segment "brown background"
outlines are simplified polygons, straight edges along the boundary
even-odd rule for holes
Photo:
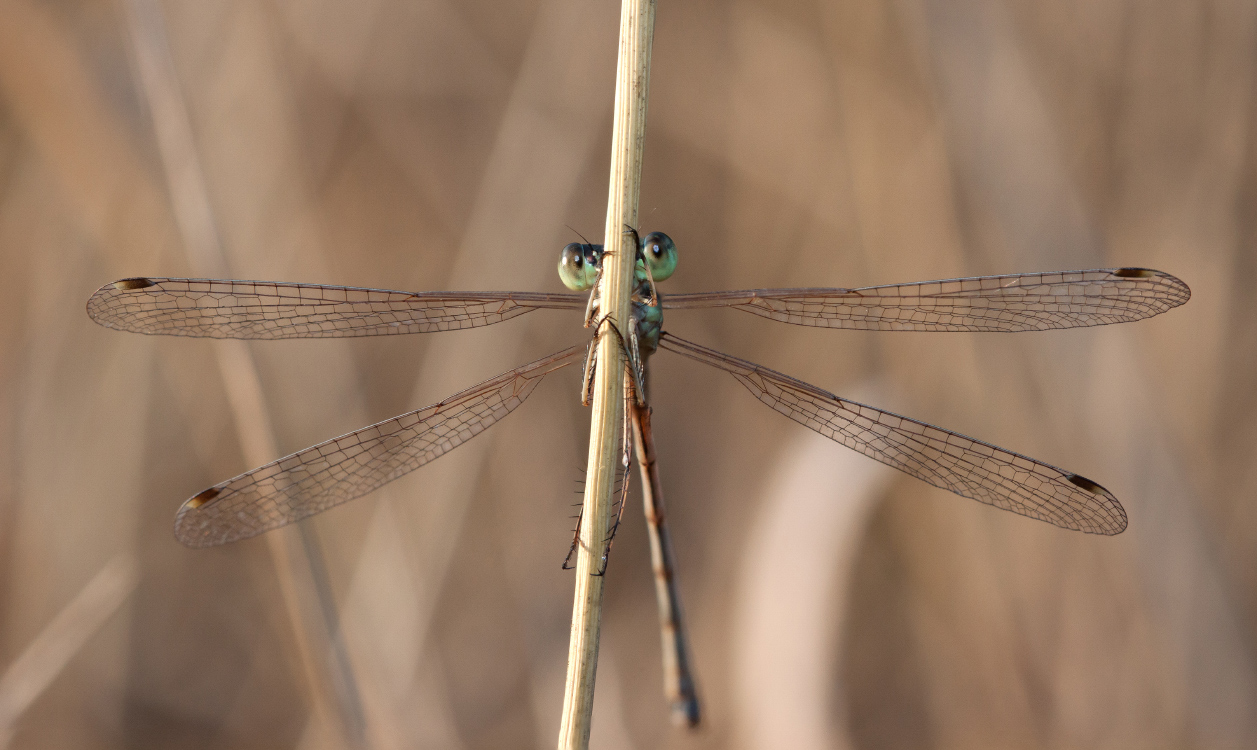
[[[792,328],[731,311],[671,315],[669,330],[807,380],[1068,467],[1109,487],[1127,506],[1131,527],[1117,539],[1084,536],[997,511],[894,474],[763,409],[731,379],[665,354],[654,364],[655,421],[707,723],[692,737],[670,727],[662,698],[653,597],[641,516],[631,507],[609,570],[594,747],[1225,748],[1257,745],[1257,295],[1257,101],[1254,97],[1255,2],[958,0],[661,2],[658,12],[640,224],[676,238],[682,266],[663,291],[806,285],[852,286],[978,274],[1127,265],[1163,268],[1191,284],[1191,303],[1155,320],[1111,328],[1020,335],[865,333]],[[222,247],[225,274],[406,289],[561,289],[554,271],[558,249],[578,231],[597,241],[603,227],[618,7],[608,0],[195,0],[0,0],[0,670],[0,739],[20,748],[551,747],[556,736],[573,580],[561,569],[588,430],[572,370],[552,376],[514,416],[442,461],[316,520],[354,691],[330,691],[326,633],[304,593],[313,668],[303,662],[266,539],[192,552],[172,539],[172,516],[183,498],[252,466],[217,347],[203,341],[123,335],[91,324],[83,304],[97,286],[123,276],[204,273],[198,249]],[[363,341],[252,343],[275,448],[284,453],[431,401],[583,338],[575,315],[544,311],[487,330]],[[144,54],[168,43],[174,89],[143,80]],[[184,122],[184,138],[159,146],[160,124]]]

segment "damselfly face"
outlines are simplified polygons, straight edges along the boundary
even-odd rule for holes
[[[562,251],[558,267],[560,278],[566,287],[574,291],[589,291],[596,282],[604,251],[604,245],[569,243]],[[656,282],[666,280],[674,273],[677,263],[677,252],[675,244],[668,235],[661,232],[652,232],[641,238],[635,272],[635,281],[641,283],[651,279]]]
[[[603,247],[590,244],[571,243],[563,248],[558,266],[559,277],[567,288],[578,292],[587,291],[593,287],[597,279]]]
[[[677,252],[675,244],[668,235],[661,232],[651,232],[642,239],[638,263],[641,269],[643,262],[650,272],[650,278],[656,282],[665,280],[671,276],[675,270],[677,263]]]

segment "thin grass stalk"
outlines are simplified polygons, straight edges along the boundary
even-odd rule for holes
[[[606,548],[624,415],[625,361],[622,340],[631,324],[630,296],[637,250],[625,228],[636,227],[649,85],[649,67],[655,12],[655,0],[623,0],[619,42],[608,206],[604,236],[606,250],[600,289],[600,316],[591,419],[591,434],[579,546],[577,553],[574,604],[565,695],[558,745],[559,750],[586,750],[589,741],[600,630],[604,577],[599,575]]]
[[[137,561],[129,551],[114,557],[38,634],[0,676],[0,750],[8,747],[15,733],[17,721],[56,678],[93,635],[121,608],[138,583]]]
[[[336,606],[321,549],[307,523],[265,535],[276,573],[313,712],[323,724],[337,724],[348,747],[366,747],[365,719],[357,683],[337,621]],[[141,82],[152,117],[175,215],[193,273],[213,277],[227,277],[228,268],[210,203],[186,108],[170,56],[164,21],[154,0],[128,0],[127,7]],[[218,339],[212,342],[242,448],[248,462],[258,465],[271,461],[279,452],[256,364],[245,342]],[[326,660],[315,656],[320,651],[329,654]],[[323,629],[316,625],[321,614]]]

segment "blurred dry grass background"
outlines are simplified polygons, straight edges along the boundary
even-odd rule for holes
[[[707,724],[690,736],[668,726],[645,534],[635,507],[618,539],[609,575],[594,747],[1220,748],[1257,746],[1257,294],[1257,98],[1257,2],[739,0],[659,4],[641,217],[676,238],[683,263],[666,290],[886,283],[963,275],[1121,265],[1152,266],[1181,276],[1195,292],[1188,306],[1147,322],[1104,329],[1016,335],[886,334],[793,329],[731,311],[672,315],[669,329],[823,386],[1062,465],[1107,485],[1127,506],[1131,528],[1113,540],[1066,532],[945,494],[824,442],[755,403],[735,382],[662,355],[654,364],[655,423]],[[571,227],[596,240],[604,209],[618,5],[587,0],[298,1],[0,0],[0,480],[0,741],[15,747],[551,747],[557,730],[573,583],[562,562],[588,429],[570,372],[554,376],[514,416],[436,464],[314,520],[352,674],[352,695],[310,687],[266,540],[195,552],[173,541],[172,515],[183,498],[254,465],[211,343],[130,336],[93,326],[82,305],[97,286],[122,276],[194,274],[198,242],[220,248],[231,276],[415,289],[561,289],[553,269]],[[276,449],[286,452],[435,400],[584,337],[575,317],[541,312],[481,331],[370,341],[297,341],[250,344]],[[141,74],[144,39],[168,43],[176,99],[167,101]],[[158,143],[162,116],[188,123],[185,162]],[[208,223],[189,225],[199,184]],[[362,717],[361,733],[344,729],[345,705]],[[312,644],[322,674],[327,635]]]

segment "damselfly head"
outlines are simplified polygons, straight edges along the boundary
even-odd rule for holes
[[[597,280],[601,255],[599,247],[591,244],[570,243],[563,248],[558,266],[559,277],[566,287],[574,291],[586,291],[592,288]]]
[[[651,232],[642,239],[641,254],[641,260],[649,268],[651,278],[656,282],[665,280],[671,276],[675,270],[677,263],[677,252],[675,244],[669,236],[661,232]]]

